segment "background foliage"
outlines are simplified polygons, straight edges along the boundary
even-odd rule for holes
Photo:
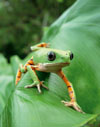
[[[40,41],[41,38],[44,32],[51,23],[62,14],[62,12],[75,2],[75,0],[1,0],[0,3],[0,52],[1,52],[9,59],[11,55],[17,54],[18,55],[22,58],[26,56],[29,52],[30,46]]]

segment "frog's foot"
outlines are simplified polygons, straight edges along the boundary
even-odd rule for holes
[[[39,93],[42,93],[41,88],[42,87],[48,90],[50,89],[43,84],[44,82],[45,81],[40,81],[40,83],[38,83],[34,82],[33,84],[25,86],[25,88],[30,88],[37,87]]]
[[[66,105],[64,106],[72,107],[77,111],[83,113],[84,113],[80,107],[76,102],[73,102],[69,101],[71,102],[62,101],[60,101]]]

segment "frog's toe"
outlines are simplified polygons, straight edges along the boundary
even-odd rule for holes
[[[48,90],[48,86],[47,88],[43,83],[45,81],[41,81],[40,83],[36,85],[37,88],[39,93],[42,93],[41,88],[42,87]]]
[[[33,81],[35,82],[29,85],[27,85],[23,88],[30,88],[37,87],[37,83],[38,84],[40,83],[36,81]]]
[[[33,84],[25,86],[24,88],[30,88],[37,87],[38,92],[41,93],[42,93],[41,88],[42,87],[48,90],[50,89],[43,84],[44,82],[45,81],[40,81],[40,83],[34,82]]]
[[[42,87],[48,90],[50,89],[42,83],[45,83],[43,82],[45,81],[41,81],[40,84]]]
[[[39,93],[43,93],[42,92],[40,88],[40,84],[30,84],[32,85],[28,85],[23,88],[30,88],[37,87]]]
[[[40,86],[40,84],[37,84],[37,88],[39,93],[42,93]]]
[[[80,108],[76,102],[73,102],[69,101],[71,102],[62,101],[60,101],[66,105],[64,106],[72,107],[77,111],[83,113],[84,113],[81,108]]]
[[[36,84],[30,84],[32,85],[27,85],[23,88],[31,88],[36,87]]]

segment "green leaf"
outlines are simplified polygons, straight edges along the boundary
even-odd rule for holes
[[[41,90],[44,92],[41,94],[39,94],[36,89],[25,89],[24,86],[29,84],[32,83],[29,73],[27,73],[20,82],[14,91],[12,91],[4,109],[0,116],[0,125],[2,125],[1,127],[5,126],[14,127],[32,127],[30,126],[37,127],[42,127],[61,126],[66,127],[66,125],[71,126],[69,127],[75,126],[73,127],[78,127],[82,125],[95,117],[96,117],[96,115],[82,114],[78,112],[77,112],[70,108],[67,108],[60,102],[61,100],[62,99],[51,91]],[[4,89],[2,85],[2,90]],[[6,120],[7,122],[4,121]],[[0,84],[1,85],[3,84]]]
[[[7,62],[7,61],[3,55],[1,53],[0,56],[0,75],[12,75],[12,71],[11,67]]]
[[[0,76],[0,118],[2,113],[3,115],[3,111],[7,103],[9,97],[11,93],[14,88],[14,85],[12,83],[13,77],[11,76],[4,75]],[[0,120],[0,124],[1,126],[1,122]]]
[[[12,56],[10,60],[11,62],[13,72],[14,78],[15,79],[16,78],[16,74],[19,66],[20,63],[21,65],[21,59],[17,56]]]
[[[92,119],[96,117],[93,113],[98,113],[100,108],[100,99],[99,101],[100,93],[100,88],[99,86],[100,78],[99,69],[100,71],[99,60],[100,53],[99,50],[99,22],[97,17],[100,17],[99,13],[100,9],[98,5],[100,4],[99,0],[78,0],[75,4],[58,19],[48,30],[42,40],[42,41],[51,42],[51,47],[65,50],[69,49],[73,52],[75,57],[70,66],[63,70],[65,74],[73,84],[77,98],[79,104],[86,113],[86,114],[79,113],[72,109],[64,106],[61,102],[62,99],[68,99],[68,95],[66,87],[62,80],[55,74],[45,75],[45,73],[40,73],[40,78],[45,80],[45,84],[49,87],[49,91],[42,89],[43,93],[39,94],[35,88],[25,89],[24,86],[32,83],[32,80],[28,72],[25,74],[22,79],[14,90],[7,87],[12,86],[12,79],[11,83],[4,85],[2,81],[0,84],[2,87],[2,91],[5,91],[5,88],[10,91],[7,99],[3,99],[2,92],[0,92],[0,100],[3,100],[1,105],[0,114],[0,123],[1,127],[40,127],[52,127],[50,126],[59,127],[79,127],[85,124]],[[22,62],[23,63],[29,59],[32,54],[30,54],[24,61],[20,61],[16,56],[11,59],[14,72],[15,76],[18,67],[18,63]],[[3,81],[6,79],[4,77]],[[15,85],[13,81],[13,86]]]

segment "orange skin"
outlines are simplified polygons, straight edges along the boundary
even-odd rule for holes
[[[22,73],[20,69],[19,68],[17,73],[16,80],[16,86],[19,81],[20,81]]]
[[[41,43],[40,45],[39,43],[37,47],[43,47],[47,48],[49,45],[46,43]]]
[[[22,74],[21,70],[19,68],[16,76],[16,85],[17,85],[21,78]],[[25,65],[25,66],[22,67],[26,70],[24,71],[27,72],[27,66],[30,65],[34,65],[33,58],[32,60],[33,56]]]
[[[77,101],[76,100],[74,94],[74,92],[71,84],[68,80],[67,78],[62,71],[59,71],[58,74],[60,76],[67,86],[70,98],[71,98],[71,102]]]

